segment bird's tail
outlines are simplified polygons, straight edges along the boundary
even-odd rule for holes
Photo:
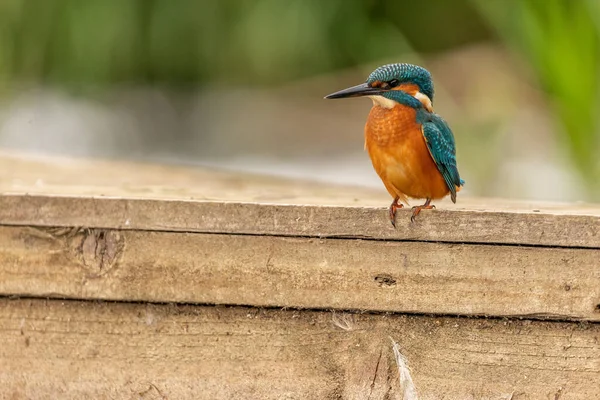
[[[456,188],[456,193],[458,193],[461,189],[463,185],[464,187],[465,181],[463,179],[460,179],[460,185],[457,185]]]

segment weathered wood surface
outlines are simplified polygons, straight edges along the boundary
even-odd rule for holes
[[[383,190],[343,187],[189,168],[89,161],[25,160],[3,155],[0,159],[0,224],[11,225],[86,227],[171,231],[324,237],[338,237],[467,243],[507,244],[600,248],[600,207],[594,205],[508,202],[460,197],[457,205],[445,201],[438,203],[438,209],[422,213],[416,224],[409,224],[409,210],[399,210],[398,229],[393,229],[387,220],[387,205],[390,200]]]
[[[399,211],[398,230],[387,223],[387,195],[381,190],[335,186],[190,168],[106,162],[26,159],[0,155],[0,398],[19,398],[254,399],[402,399],[390,338],[398,342],[409,363],[420,399],[591,399],[600,397],[600,239],[600,207],[591,205],[532,204],[460,197],[457,205],[441,201],[437,210],[422,213],[416,224],[409,224],[409,211]],[[530,320],[434,317],[425,314],[521,317]],[[343,314],[344,310],[389,311],[419,315]],[[540,318],[564,319],[572,322],[531,321]],[[304,309],[300,311],[280,311],[278,307]]]
[[[379,399],[402,398],[390,338],[398,342],[408,364],[420,399],[598,399],[600,376],[600,325],[567,323],[397,316],[351,315],[330,313],[165,305],[115,304],[70,301],[20,300],[2,299],[0,308],[0,399],[87,399],[91,398],[146,399]]]
[[[325,239],[139,231],[51,229],[23,227],[0,227],[0,293],[23,296],[134,301],[199,303],[310,308],[341,309],[470,315],[510,316],[600,321],[600,249],[551,248],[338,239]]]

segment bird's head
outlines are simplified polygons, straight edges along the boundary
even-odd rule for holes
[[[402,104],[414,107],[423,107],[432,112],[432,104],[434,92],[432,79],[430,73],[424,68],[414,65],[402,63],[396,64],[390,64],[379,67],[370,74],[365,83],[333,93],[325,97],[327,99],[332,99],[367,96],[373,99],[374,103],[387,108],[393,108],[396,103]]]

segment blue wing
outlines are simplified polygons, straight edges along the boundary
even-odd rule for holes
[[[457,166],[456,157],[455,140],[452,132],[444,120],[436,114],[430,114],[426,120],[422,122],[422,130],[430,153],[438,169],[441,173],[450,191],[452,201],[456,203],[456,187],[464,186],[464,182],[460,177]]]

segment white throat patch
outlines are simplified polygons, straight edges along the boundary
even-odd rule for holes
[[[372,99],[374,105],[377,105],[387,109],[392,109],[397,103],[394,101],[385,97],[378,95],[374,95],[370,96],[367,96]]]

